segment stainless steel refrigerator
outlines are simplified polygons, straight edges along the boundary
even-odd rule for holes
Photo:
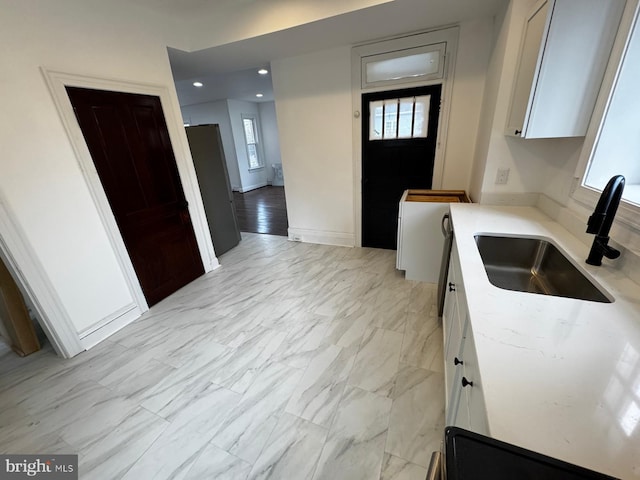
[[[219,125],[214,124],[186,127],[187,136],[204,205],[206,215],[216,255],[219,256],[236,246],[241,240],[227,167],[220,134]]]

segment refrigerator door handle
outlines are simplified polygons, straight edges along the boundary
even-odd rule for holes
[[[446,238],[450,230],[449,225],[449,214],[445,214],[442,218],[441,223],[441,228],[443,236]],[[445,227],[445,223],[446,221],[447,225]]]

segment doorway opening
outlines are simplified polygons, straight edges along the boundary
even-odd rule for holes
[[[406,189],[432,189],[442,88],[441,84],[429,86],[362,94],[362,246],[389,249],[397,249],[398,206],[401,196]]]
[[[220,72],[212,68],[212,72],[205,72],[197,78],[192,77],[192,70],[181,68],[180,53],[169,49],[169,57],[185,127],[213,124],[218,125],[228,179],[232,192],[232,201],[240,232],[288,236],[288,221],[286,208],[285,191],[274,95],[269,64],[234,71]],[[197,88],[193,86],[195,80],[204,86]],[[214,240],[215,253],[220,254],[218,246]]]
[[[234,197],[239,226],[242,232],[268,234],[282,236],[288,236],[288,222],[284,186],[267,186],[244,193],[234,192]]]

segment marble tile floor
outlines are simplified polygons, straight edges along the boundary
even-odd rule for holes
[[[444,389],[441,328],[435,310],[436,285],[407,281],[395,269],[395,251],[334,247],[290,242],[284,237],[244,233],[241,244],[220,258],[222,267],[200,278],[152,308],[144,316],[90,350],[68,360],[59,359],[49,348],[23,359],[15,359],[9,351],[0,356],[0,450],[4,453],[78,453],[80,479],[274,479],[423,480],[432,450],[438,448],[444,429]]]

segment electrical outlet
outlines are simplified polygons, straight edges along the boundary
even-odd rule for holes
[[[495,184],[507,184],[510,169],[508,168],[498,168],[495,181]]]

